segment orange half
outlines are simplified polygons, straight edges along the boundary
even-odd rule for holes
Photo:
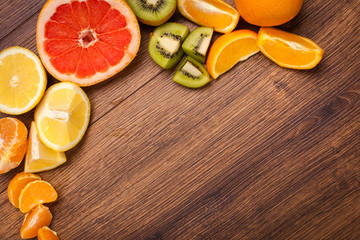
[[[237,10],[228,4],[220,0],[178,0],[177,2],[178,8],[181,14],[188,19],[202,26],[213,28],[215,31],[225,33],[231,32],[236,26],[239,20],[239,14]]]
[[[212,45],[209,52],[206,64],[207,69],[210,75],[215,79],[219,76],[232,68],[237,62],[246,60],[251,56],[260,51],[256,45],[257,35],[254,31],[243,29],[245,30],[239,30],[220,36]]]
[[[273,61],[280,66],[283,67],[295,69],[310,69],[316,66],[320,61],[324,52],[323,49],[310,39],[294,34],[273,28],[267,27],[263,27],[259,30],[257,44],[261,52],[267,57]]]

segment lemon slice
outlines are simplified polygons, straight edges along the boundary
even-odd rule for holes
[[[37,105],[44,93],[47,83],[47,79],[45,71],[38,57],[30,50],[20,47],[14,46],[16,47],[11,47],[4,50],[0,53],[0,111],[9,114],[13,114],[15,115],[22,114],[29,111]]]
[[[24,172],[28,172],[32,173],[45,171],[53,169],[57,167],[66,162],[66,158],[65,153],[55,151],[49,148],[42,143],[38,135],[35,122],[33,121],[31,124],[29,136],[28,146],[28,150],[26,154],[25,161],[25,168]]]
[[[35,110],[35,121],[40,140],[48,147],[56,151],[63,152],[68,150],[75,146],[82,138],[86,130],[89,123],[90,113],[90,103],[88,98],[84,91],[77,85],[69,82],[63,82],[52,85],[46,92],[42,100]]]

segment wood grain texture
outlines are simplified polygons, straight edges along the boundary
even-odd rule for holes
[[[358,59],[360,51],[359,28],[360,5],[358,0],[340,1],[305,1],[300,15],[280,28],[311,38],[325,50],[324,58],[316,68],[308,71],[298,71],[281,68],[259,53],[203,88],[195,90],[184,88],[171,81],[174,70],[163,70],[155,65],[147,53],[147,45],[152,27],[141,25],[142,43],[138,56],[125,70],[111,79],[95,86],[84,88],[92,104],[91,123],[85,136],[78,146],[67,152],[68,162],[57,169],[39,174],[42,178],[52,183],[59,193],[58,201],[49,205],[54,217],[51,226],[62,239],[308,239],[360,239],[360,63]],[[19,9],[10,6],[20,1],[3,0],[6,11],[0,10],[0,18],[15,24],[3,26],[6,35],[0,40],[0,50],[13,45],[20,45],[36,52],[35,34],[36,18],[44,1],[31,2],[33,13],[19,18],[19,12],[25,11],[24,3]],[[0,239],[18,239],[23,215],[9,203],[5,191],[11,178],[22,169],[23,163],[20,168],[0,176]],[[177,12],[171,20],[183,23],[194,29],[195,25],[183,18]],[[33,118],[33,110],[18,117],[28,126]],[[259,30],[241,20],[236,29],[248,28]],[[57,82],[49,75],[49,85]],[[214,39],[221,35],[215,34]]]

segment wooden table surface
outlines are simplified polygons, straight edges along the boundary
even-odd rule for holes
[[[279,28],[311,38],[325,50],[323,59],[316,68],[306,71],[290,70],[279,67],[260,53],[241,63],[206,87],[195,90],[182,87],[171,80],[175,70],[163,70],[152,61],[147,51],[149,35],[153,27],[140,24],[142,37],[140,50],[133,62],[123,71],[105,82],[84,89],[92,104],[91,122],[84,138],[79,145],[66,153],[68,162],[59,168],[39,174],[43,179],[53,184],[59,195],[58,201],[48,205],[54,217],[50,226],[64,239],[259,239],[360,239],[360,29],[360,0],[329,1],[325,0],[312,1],[306,0],[298,17]],[[0,4],[0,50],[16,45],[28,48],[37,53],[35,37],[37,17],[46,0],[2,0]],[[24,215],[9,203],[6,192],[9,181],[24,168],[23,164],[18,168],[0,176],[0,239],[20,239],[19,233]],[[197,26],[176,13],[170,20],[183,23],[193,29]],[[29,128],[34,111],[18,116]],[[248,28],[257,31],[259,27],[251,26],[241,19],[236,29]],[[50,74],[48,86],[57,82]],[[216,33],[213,40],[221,35]]]

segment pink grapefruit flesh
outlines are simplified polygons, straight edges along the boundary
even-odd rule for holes
[[[47,70],[58,80],[74,82],[82,86],[87,86],[95,84],[109,78],[119,72],[129,64],[136,55],[140,44],[140,33],[138,23],[135,16],[126,3],[122,0],[85,0],[81,1],[67,0],[49,0],[44,6],[39,17],[37,27],[37,45],[40,57]]]

